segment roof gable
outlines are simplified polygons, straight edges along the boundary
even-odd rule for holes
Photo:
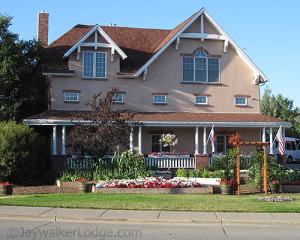
[[[101,34],[104,39],[117,51],[124,61],[124,59],[128,57],[127,56],[121,49],[106,33],[99,25],[96,25],[88,32],[75,44],[65,53],[63,57],[66,58],[75,50],[79,47],[80,47],[83,42],[90,36],[97,31]]]
[[[162,42],[158,46],[155,50],[155,52],[151,58],[136,72],[135,76],[137,77],[141,75],[170,45],[175,41],[180,38],[181,34],[198,19],[202,14],[208,19],[211,24],[221,35],[222,40],[227,41],[233,48],[237,53],[246,63],[249,67],[253,70],[254,74],[255,83],[260,83],[260,81],[267,82],[268,80],[267,76],[258,67],[252,60],[239,46],[223,29],[207,12],[204,7],[202,9],[194,14],[189,18],[172,30],[170,32]],[[203,36],[210,35],[203,32]],[[225,50],[225,45],[224,48]]]

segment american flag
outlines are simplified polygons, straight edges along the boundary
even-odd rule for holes
[[[280,127],[275,137],[275,138],[278,142],[278,154],[280,155],[284,155],[284,140],[283,133],[281,125]]]
[[[210,140],[212,149],[212,153],[216,152],[215,151],[215,138],[214,129],[214,125],[213,125],[210,132],[208,139]]]

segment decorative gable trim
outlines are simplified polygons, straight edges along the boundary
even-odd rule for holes
[[[109,44],[112,49],[112,51],[116,50],[123,60],[127,58],[127,56],[124,52],[105,32],[97,23],[88,33],[84,36],[74,45],[64,54],[63,58],[66,58],[73,52],[77,49],[80,49],[80,46],[84,46],[84,41],[90,36],[97,31],[98,31]],[[108,44],[99,44],[99,47],[101,47],[105,45],[107,47]]]
[[[160,49],[156,53],[136,72],[135,77],[139,77],[162,53],[176,40],[178,44],[178,40],[187,28],[193,24],[198,18],[204,14],[214,27],[219,31],[221,35],[207,34],[201,32],[197,37],[202,39],[207,38],[215,39],[224,40],[224,51],[227,50],[228,43],[230,43],[237,53],[253,71],[254,84],[258,84],[263,83],[268,81],[267,76],[258,67],[252,60],[239,46],[223,29],[207,12],[205,8],[203,8],[198,12],[196,13],[194,17],[190,19],[188,23],[183,27]],[[186,34],[183,36],[190,37],[194,37],[191,35]],[[203,27],[202,25],[201,30],[203,32]],[[202,21],[201,21],[203,26],[203,21]]]

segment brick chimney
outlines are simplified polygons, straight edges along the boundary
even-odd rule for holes
[[[48,26],[49,20],[49,13],[48,13],[44,10],[38,14],[38,30],[37,39],[42,46],[44,47],[48,46],[48,34],[49,24]]]

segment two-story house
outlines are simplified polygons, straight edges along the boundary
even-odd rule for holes
[[[86,103],[95,93],[106,92],[116,86],[120,91],[114,98],[114,110],[128,110],[137,112],[135,118],[143,124],[132,129],[133,133],[129,139],[131,148],[137,146],[141,154],[148,155],[153,152],[170,151],[159,140],[162,133],[173,133],[180,139],[173,150],[180,154],[193,155],[184,163],[177,163],[177,167],[194,167],[207,164],[211,148],[207,140],[212,126],[214,125],[216,149],[216,153],[224,153],[228,147],[227,139],[230,133],[238,132],[246,141],[266,141],[266,132],[270,132],[269,137],[272,146],[273,134],[279,127],[288,128],[290,124],[274,118],[262,115],[260,111],[260,86],[269,81],[266,76],[238,45],[203,8],[172,29],[154,29],[91,25],[77,25],[48,45],[48,13],[44,12],[39,13],[38,40],[46,48],[48,55],[43,71],[49,80],[51,103],[48,111],[24,120],[30,126],[43,126],[51,129],[51,148],[53,159],[64,158],[73,151],[65,147],[69,130],[76,121],[72,117],[75,111],[88,111]],[[172,167],[170,161],[166,167]]]

